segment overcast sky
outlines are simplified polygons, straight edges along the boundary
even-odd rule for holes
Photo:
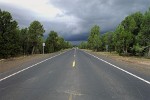
[[[79,41],[86,40],[87,37],[89,33],[92,26],[96,24],[100,26],[101,28],[101,32],[103,33],[109,31],[113,31],[116,27],[124,18],[130,14],[138,11],[145,12],[150,6],[150,0],[0,0],[0,9],[8,11],[12,14],[13,18],[18,22],[20,28],[27,27],[29,26],[32,21],[36,20],[40,21],[43,25],[46,32],[44,33],[45,37],[49,32],[51,30],[58,32],[60,36],[63,36],[66,40],[75,41]]]

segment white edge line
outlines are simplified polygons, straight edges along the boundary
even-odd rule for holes
[[[56,57],[67,52],[66,50],[65,52],[57,54],[57,55],[51,57],[39,62],[28,67],[16,72],[5,77],[1,79],[0,78],[0,82],[11,77],[20,73],[26,70],[31,68],[44,62],[51,59]]]
[[[84,51],[86,53],[94,57],[94,58],[98,58],[97,59],[102,61],[120,70],[138,79],[150,85],[150,81],[148,81],[134,74],[123,69],[119,67],[108,62],[102,59],[100,59],[100,58],[89,53]]]
[[[73,67],[75,67],[75,59],[73,62]]]

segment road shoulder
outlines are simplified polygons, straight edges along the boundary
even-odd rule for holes
[[[8,75],[17,71],[25,68],[41,61],[56,55],[63,52],[68,51],[66,50],[62,50],[64,51],[54,52],[56,53],[43,54],[45,55],[41,54],[37,54],[28,56],[14,57],[16,58],[5,59],[1,61],[0,62],[0,77],[2,77]]]
[[[131,60],[127,60],[125,59],[130,59],[132,58],[124,57],[124,58],[120,56],[120,57],[117,58],[112,56],[96,52],[95,52],[88,50],[82,50],[84,51],[94,55],[113,64],[119,67],[135,74],[145,78],[148,80],[150,80],[150,65],[146,65],[150,63],[147,63],[145,64],[144,60],[143,63],[138,63],[138,62],[140,58],[139,58],[137,62],[136,61],[135,59]],[[149,59],[146,59],[146,61],[149,61]]]

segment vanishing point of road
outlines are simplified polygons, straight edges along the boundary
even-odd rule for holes
[[[81,50],[77,49],[72,49],[60,54],[30,66],[11,74],[0,78],[0,100],[150,100],[150,81],[144,78],[129,72],[102,59],[96,57]]]

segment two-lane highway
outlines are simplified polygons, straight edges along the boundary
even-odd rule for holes
[[[62,54],[51,59],[45,61],[33,67],[19,73],[10,77],[0,81],[0,100],[150,100],[150,84],[147,83],[137,78],[136,77],[118,69],[109,64],[94,57],[78,49],[73,49],[71,50],[66,52]]]

